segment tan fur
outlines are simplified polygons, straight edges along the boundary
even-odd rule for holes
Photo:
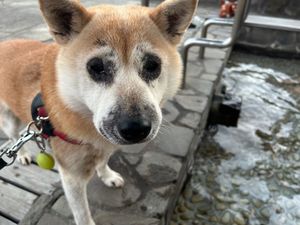
[[[181,61],[176,49],[182,34],[188,26],[197,3],[196,0],[168,0],[158,7],[153,9],[137,6],[102,6],[86,9],[80,5],[79,1],[57,0],[40,0],[41,10],[52,34],[58,44],[44,44],[38,41],[24,40],[14,40],[0,43],[0,103],[7,105],[12,114],[18,118],[24,123],[28,123],[31,119],[30,109],[32,100],[37,93],[41,92],[52,124],[56,129],[65,133],[70,137],[83,142],[86,145],[73,145],[56,138],[51,138],[51,144],[60,168],[60,172],[66,194],[78,225],[95,225],[90,215],[85,194],[85,186],[96,169],[99,176],[103,176],[103,181],[110,186],[112,181],[118,186],[123,185],[123,181],[119,174],[110,170],[106,164],[111,154],[117,147],[106,139],[98,132],[89,115],[84,115],[69,108],[60,95],[58,87],[57,67],[63,64],[76,68],[76,63],[75,59],[87,55],[102,43],[112,46],[120,57],[120,64],[127,65],[134,50],[138,43],[147,43],[155,47],[155,51],[161,55],[168,64],[163,66],[173,69],[177,74],[170,74],[165,78],[167,82],[165,86],[159,87],[162,94],[159,105],[169,97],[174,95],[180,84]],[[133,82],[132,86],[120,86],[118,95],[122,95],[130,101],[137,102],[142,101],[140,93],[145,90],[132,91],[135,86]],[[183,20],[179,14],[180,12],[189,13]],[[63,19],[69,20],[70,24],[63,24]],[[175,22],[169,22],[170,18],[175,18]],[[181,7],[186,7],[183,11]]]
[[[14,40],[0,43],[0,58],[1,62],[0,73],[0,83],[1,87],[0,92],[0,98],[7,104],[17,117],[19,117],[23,122],[27,122],[31,120],[30,108],[31,102],[33,98],[40,89],[41,63],[41,58],[43,58],[44,52],[50,47],[37,41]]]

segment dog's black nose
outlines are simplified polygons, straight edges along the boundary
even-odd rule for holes
[[[118,131],[122,138],[130,143],[137,143],[145,139],[150,134],[151,130],[151,121],[148,120],[140,117],[136,118],[133,118],[123,117],[117,126]]]

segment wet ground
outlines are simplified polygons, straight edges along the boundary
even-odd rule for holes
[[[243,101],[241,116],[238,127],[234,128],[219,126],[208,130],[195,158],[195,164],[190,181],[187,184],[179,201],[174,214],[172,225],[217,225],[221,224],[238,225],[300,225],[300,87],[300,61],[287,59],[271,58],[241,53],[233,53],[230,61],[224,72],[224,81],[229,92],[242,97]]]

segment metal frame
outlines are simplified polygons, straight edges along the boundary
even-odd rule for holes
[[[234,24],[234,20],[232,19],[215,18],[211,18],[206,20],[205,21],[202,26],[201,33],[200,37],[202,38],[206,38],[207,36],[208,30],[210,26],[215,25],[228,26],[232,26]],[[199,52],[199,57],[200,59],[204,58],[205,51],[205,47],[203,46],[201,46]]]
[[[144,6],[149,6],[150,0],[141,0],[141,5]]]
[[[183,67],[184,65],[183,71],[183,75],[182,88],[186,87],[185,86],[186,80],[186,76],[188,53],[189,49],[194,46],[200,46],[203,50],[200,50],[200,57],[204,56],[204,47],[221,48],[226,48],[232,46],[236,38],[241,26],[244,22],[246,17],[245,15],[247,11],[246,8],[249,8],[250,0],[239,0],[234,20],[230,20],[215,18],[209,19],[204,22],[203,30],[201,33],[201,35],[207,34],[208,27],[212,25],[221,25],[232,26],[232,31],[230,37],[223,40],[217,40],[200,37],[201,38],[194,38],[196,37],[188,38],[184,43],[182,49]]]

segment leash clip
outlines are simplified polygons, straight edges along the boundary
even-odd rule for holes
[[[15,160],[16,156],[11,157],[10,158],[8,154],[7,156],[7,153],[9,149],[7,146],[12,143],[10,142],[12,141],[8,141],[4,143],[0,148],[0,170],[7,166],[11,165]]]
[[[15,161],[16,160],[18,151],[22,148],[24,144],[31,140],[34,141],[37,145],[39,149],[43,152],[47,149],[46,148],[45,138],[42,136],[43,128],[41,125],[42,122],[48,119],[49,118],[43,117],[38,117],[36,121],[31,121],[27,126],[21,133],[21,136],[13,145],[11,140],[10,140],[3,144],[0,148],[0,170],[7,166],[8,166],[12,165]],[[36,129],[32,128],[34,126]]]

